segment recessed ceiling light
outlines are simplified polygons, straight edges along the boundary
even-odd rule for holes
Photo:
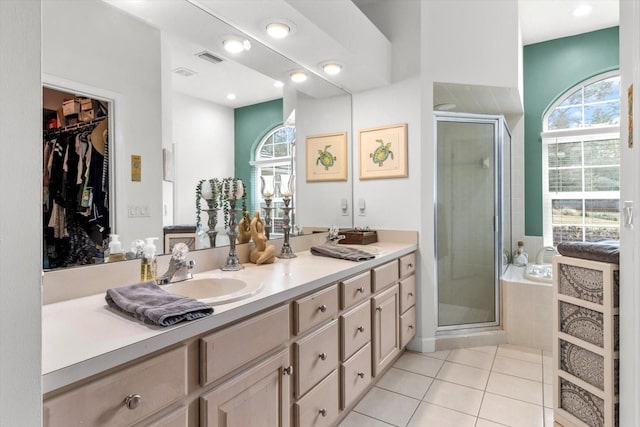
[[[234,100],[236,99],[236,95],[234,93],[231,93],[227,94],[226,98],[229,100]]]
[[[340,73],[342,69],[342,65],[339,64],[334,62],[330,62],[323,65],[323,69],[326,74],[332,75],[336,75]]]
[[[291,29],[287,24],[280,22],[271,22],[266,27],[267,32],[272,38],[279,39],[285,38],[289,33]]]
[[[455,108],[456,108],[456,104],[450,103],[441,103],[443,104],[438,104],[434,106],[434,110],[439,111],[444,111],[451,110]]]
[[[251,49],[251,44],[248,39],[242,40],[237,38],[228,38],[223,41],[223,45],[226,51],[233,53],[239,53],[246,50],[247,51]]]
[[[291,80],[297,83],[300,83],[306,81],[308,77],[307,76],[305,72],[301,71],[295,71],[290,74],[290,76]]]
[[[592,6],[587,4],[582,4],[577,7],[572,11],[572,15],[575,17],[580,17],[588,15],[592,10]]]
[[[284,83],[281,81],[275,81],[273,85],[277,88],[280,88],[284,87]]]

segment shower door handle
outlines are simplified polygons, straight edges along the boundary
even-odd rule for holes
[[[498,232],[499,228],[499,218],[497,215],[493,217],[493,224],[494,232]]]

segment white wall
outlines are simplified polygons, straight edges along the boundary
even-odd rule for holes
[[[296,197],[297,225],[303,227],[327,227],[334,225],[341,227],[351,227],[352,198],[351,180],[353,176],[351,157],[351,151],[347,148],[348,164],[348,181],[336,181],[306,182],[306,136],[342,132],[347,132],[348,147],[352,147],[354,139],[351,130],[351,96],[347,95],[323,99],[315,99],[298,92],[296,103],[296,153],[297,157],[296,178]],[[341,199],[346,199],[348,206],[346,216],[341,212]]]
[[[621,102],[620,145],[621,157],[621,202],[632,201],[635,205],[633,209],[635,225],[633,229],[621,225],[620,232],[621,241],[620,262],[621,283],[620,298],[620,426],[640,426],[640,406],[636,405],[640,398],[640,291],[637,285],[640,281],[640,266],[638,262],[638,253],[640,246],[640,235],[637,231],[639,226],[640,214],[638,207],[640,200],[640,29],[640,4],[636,1],[620,1],[620,42]],[[634,88],[633,113],[633,148],[628,148],[628,111],[627,90],[632,83]]]
[[[71,0],[42,0],[42,71],[46,75],[113,93],[117,96],[115,111],[115,159],[116,227],[126,249],[132,239],[153,236],[162,237],[162,142],[161,91],[160,68],[160,35],[158,31],[125,13],[96,0],[75,1]],[[142,159],[142,182],[130,182],[131,155],[140,155]],[[150,218],[128,218],[128,205],[149,206]]]
[[[234,175],[234,114],[233,109],[175,92],[172,97],[173,111],[173,140],[175,151],[175,167],[176,173],[174,185],[175,195],[175,201],[174,212],[175,224],[195,224],[196,220],[195,205],[195,189],[198,181],[202,179],[230,177]],[[205,231],[207,228],[208,215],[203,211],[201,218]],[[222,226],[222,212],[219,212],[218,225]],[[203,200],[201,207],[207,207]]]
[[[41,112],[41,31],[41,5],[39,1],[1,0],[0,5],[0,199],[4,205],[0,217],[0,426],[39,426],[42,422],[41,395],[41,210],[42,155]]]
[[[354,159],[353,183],[354,189],[354,225],[360,227],[368,226],[383,229],[401,229],[416,230],[420,227],[421,217],[419,202],[421,195],[420,183],[422,174],[429,171],[432,167],[424,168],[420,161],[422,148],[420,84],[419,78],[415,77],[389,86],[353,95],[353,118],[354,140],[352,155]],[[395,124],[406,123],[408,144],[408,177],[403,178],[359,180],[359,147],[358,130]],[[366,207],[364,216],[360,214],[359,205],[360,199],[363,199]]]

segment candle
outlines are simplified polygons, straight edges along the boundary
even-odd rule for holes
[[[280,177],[280,185],[281,193],[283,197],[290,197],[292,193],[290,187],[290,181],[291,175],[287,174],[281,174]]]
[[[201,187],[201,194],[204,199],[211,199],[213,198],[213,194],[211,185],[209,181],[205,180],[202,184]]]
[[[227,182],[227,186],[226,190],[228,199],[238,199],[242,197],[244,192],[243,182],[239,179],[232,179]],[[235,193],[234,190],[234,182],[235,184]]]
[[[274,190],[274,177],[272,176],[261,176],[262,186],[262,193],[265,199],[266,198],[270,198],[273,196]]]

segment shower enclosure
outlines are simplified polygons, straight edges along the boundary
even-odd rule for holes
[[[496,116],[440,112],[434,114],[437,164],[435,209],[436,227],[435,251],[437,264],[436,272],[437,288],[438,331],[500,326],[500,277],[509,262],[511,242],[511,136],[503,116]]]

